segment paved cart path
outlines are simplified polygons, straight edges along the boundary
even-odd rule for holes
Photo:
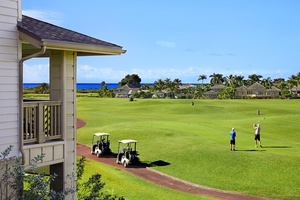
[[[90,147],[86,145],[77,143],[77,156],[83,156],[90,159],[109,165],[113,166],[130,173],[134,175],[144,179],[152,183],[175,190],[195,194],[202,196],[210,197],[218,199],[231,200],[268,200],[267,198],[263,198],[250,196],[235,192],[225,191],[217,189],[207,187],[191,183],[179,179],[162,173],[154,170],[149,167],[145,165],[129,165],[126,169],[121,165],[116,163],[116,156],[112,155],[108,156],[104,156],[99,158],[95,155],[92,155]],[[81,128],[81,127],[85,126],[85,122],[78,119],[77,122],[77,128]]]

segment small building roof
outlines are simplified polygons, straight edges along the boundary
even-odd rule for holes
[[[132,84],[126,84],[118,88],[117,89],[121,91],[122,90],[129,90],[134,89],[138,90],[139,88]]]
[[[248,87],[248,90],[265,91],[266,90],[265,87],[260,84],[261,83],[256,82],[255,83]]]
[[[214,90],[219,90],[225,87],[225,86],[221,84],[217,84],[213,86],[209,89]]]
[[[184,85],[180,85],[179,88],[182,89],[190,88],[194,88],[197,86],[190,84],[182,84]]]
[[[206,92],[205,91],[204,95],[217,95],[219,93],[213,90],[210,90]]]
[[[44,45],[48,49],[77,51],[78,56],[97,55],[118,55],[122,54],[126,52],[126,50],[123,50],[121,46],[101,40],[64,28],[42,21],[23,15],[22,20],[18,22],[17,27],[19,31],[19,36],[22,41],[23,47],[23,56],[29,55],[35,53],[37,49],[41,49]],[[47,56],[47,53],[43,56]]]
[[[295,91],[299,92],[300,90],[300,86],[294,86],[291,90],[293,92],[297,92]]]
[[[237,88],[236,87],[236,91],[246,91],[247,89],[247,87],[243,85],[244,86],[241,86]]]
[[[280,93],[281,90],[274,86],[273,86],[269,89],[266,90],[269,91],[279,91]]]

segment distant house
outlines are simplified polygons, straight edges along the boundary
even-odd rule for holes
[[[180,90],[185,89],[192,88],[196,88],[196,86],[191,84],[183,84],[185,85],[180,85],[179,88]]]
[[[267,89],[259,83],[257,82],[248,87],[244,86],[243,86],[236,88],[235,95],[235,97],[239,98],[250,97],[270,97],[274,98],[279,97],[280,93],[280,89],[279,89],[274,86],[273,86],[269,89]]]
[[[167,91],[165,90],[159,90],[152,93],[152,98],[165,98],[167,95]]]
[[[209,98],[217,98],[218,94],[218,93],[221,89],[225,87],[225,86],[221,84],[217,84],[217,85],[212,86],[209,91],[205,92],[203,95],[204,97]]]
[[[43,161],[38,163],[38,167],[43,167],[53,173],[57,174],[58,178],[51,184],[50,188],[56,191],[61,191],[73,185],[76,188],[76,184],[72,183],[69,175],[76,174],[76,90],[77,56],[93,56],[120,55],[126,52],[122,47],[117,45],[48,23],[26,16],[22,15],[21,0],[0,0],[0,7],[0,81],[0,151],[2,152],[10,145],[14,146],[10,156],[18,156],[25,168],[28,167],[29,161],[38,155],[45,154]],[[27,60],[39,57],[49,58],[49,82],[50,86],[49,93],[49,101],[37,101],[23,102],[23,63]],[[9,168],[14,163],[4,161],[2,164]],[[2,191],[6,191],[6,196],[10,191],[9,186]],[[66,199],[73,199],[69,195]],[[4,200],[8,197],[1,196]],[[0,175],[1,179],[3,174],[1,171]]]
[[[218,92],[217,92],[214,90],[210,90],[206,92],[203,94],[204,97],[209,98],[217,98]]]
[[[291,90],[291,91],[293,94],[297,94],[298,97],[300,94],[300,86],[294,86]]]
[[[225,86],[221,84],[217,84],[213,86],[209,89],[212,90],[218,93],[221,89],[225,87]]]
[[[247,88],[247,96],[258,97],[260,97],[265,96],[266,88],[257,82],[255,82],[255,83],[248,87]]]
[[[236,88],[235,95],[235,97],[246,97],[247,95],[247,87],[246,86],[243,86]]]
[[[279,97],[280,95],[281,90],[277,88],[274,86],[272,86],[271,89],[267,89],[266,92],[266,96],[273,97]]]
[[[267,97],[276,98],[280,96],[280,92],[282,91],[274,86],[273,86],[269,89],[267,89],[259,83],[257,82],[248,87],[247,86],[243,86],[236,88],[235,92],[235,96],[236,98],[255,97],[253,98],[260,97]],[[224,85],[216,85],[212,87],[211,86],[210,90],[204,93],[203,96],[207,98],[217,98],[218,94],[218,93],[221,89],[225,87]]]
[[[115,97],[118,98],[129,98],[130,96],[131,95],[139,91],[139,88],[134,85],[130,84],[127,84],[123,86],[116,89],[115,93]]]

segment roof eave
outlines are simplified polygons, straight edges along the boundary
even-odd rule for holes
[[[126,53],[126,50],[123,50],[120,46],[120,48],[116,47],[112,47],[97,45],[86,44],[80,43],[69,42],[65,41],[53,40],[41,39],[33,36],[22,29],[20,27],[19,32],[19,37],[23,42],[28,43],[37,48],[42,48],[42,46],[46,46],[48,50],[49,49],[58,50],[62,50],[75,51],[81,53],[79,54],[83,56],[96,55],[120,55]]]
[[[126,50],[124,50],[120,48],[113,47],[109,47],[98,45],[94,45],[78,43],[69,42],[61,41],[47,40],[43,40],[42,43],[42,45],[47,47],[47,49],[62,50],[74,51],[78,52],[85,53],[85,55],[90,55],[88,54],[97,55],[120,55],[126,53]]]

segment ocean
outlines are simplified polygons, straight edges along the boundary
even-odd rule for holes
[[[96,89],[100,89],[101,87],[100,83],[77,83],[77,90],[83,90]],[[33,88],[37,86],[41,85],[41,83],[24,83],[23,86],[24,89],[29,88]],[[118,88],[118,83],[106,83],[106,84],[108,88],[109,89],[113,89]],[[144,85],[149,83],[141,83],[141,85]],[[151,85],[153,85],[152,83]]]
[[[100,89],[101,87],[100,83],[77,83],[77,90],[81,90],[96,89]],[[41,83],[23,83],[23,87],[24,89],[29,88],[33,88],[37,86],[41,85]],[[110,89],[118,88],[118,83],[107,83],[105,84],[109,87],[107,88]]]

